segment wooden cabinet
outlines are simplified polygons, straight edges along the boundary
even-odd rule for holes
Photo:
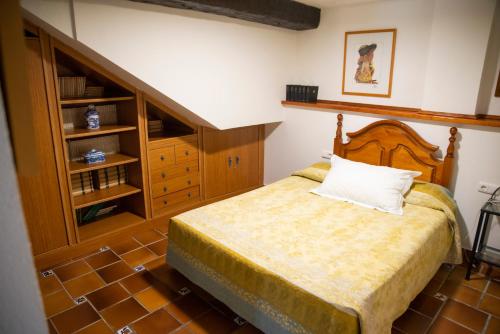
[[[262,184],[262,169],[261,126],[250,126],[248,127],[238,128],[221,131],[205,128],[203,132],[204,156],[204,173],[205,197],[208,199],[253,188]]]
[[[171,117],[164,106],[160,109],[160,104],[151,102],[151,98],[145,98],[145,107],[148,117],[148,152],[151,202],[153,218],[177,212],[182,209],[189,209],[201,200],[199,164],[199,138],[196,130]]]
[[[42,52],[39,38],[26,38],[26,62],[33,113],[35,126],[34,133],[36,140],[35,148],[39,163],[33,175],[20,174],[18,178],[26,220],[34,254],[39,254],[68,245],[69,241],[65,221],[63,206],[63,199],[61,195],[53,136],[58,136],[52,133],[48,95],[45,88]]]

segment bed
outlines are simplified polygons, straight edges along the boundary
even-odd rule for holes
[[[461,263],[460,237],[454,214],[456,207],[445,187],[449,182],[452,171],[456,128],[450,128],[450,143],[443,161],[435,157],[438,147],[428,143],[407,125],[395,120],[384,120],[373,123],[356,132],[346,134],[350,141],[342,142],[342,115],[339,115],[333,151],[342,158],[379,165],[422,171],[419,182],[415,182],[405,199],[404,214],[399,216],[317,196],[309,192],[324,179],[330,167],[328,163],[318,163],[277,182],[244,194],[181,214],[171,219],[167,257],[168,263],[194,282],[209,292],[255,326],[267,333],[390,333],[392,322],[406,310],[409,304],[426,285],[443,262]]]

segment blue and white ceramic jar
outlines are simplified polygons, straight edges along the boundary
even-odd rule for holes
[[[87,164],[100,163],[105,161],[105,156],[104,152],[96,150],[97,149],[91,149],[91,150],[84,154],[84,157],[85,161]]]
[[[93,105],[89,105],[85,114],[86,119],[87,123],[87,129],[99,129],[100,127],[99,114],[96,109],[97,108]]]

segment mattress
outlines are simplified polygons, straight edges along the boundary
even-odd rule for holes
[[[273,333],[390,333],[392,322],[405,311],[412,300],[426,285],[444,261],[460,263],[460,239],[454,216],[454,201],[438,186],[431,184],[415,184],[407,197],[402,216],[385,213],[340,201],[320,197],[309,192],[318,185],[320,171],[314,168],[244,194],[172,217],[169,231],[168,262],[194,282],[207,290],[263,331]]]

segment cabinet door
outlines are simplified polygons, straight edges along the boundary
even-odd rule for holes
[[[258,126],[251,126],[248,127],[233,129],[230,135],[231,137],[230,141],[232,144],[230,151],[230,156],[232,157],[233,163],[228,174],[228,192],[232,192],[249,188],[250,187],[258,185],[259,181],[259,158],[258,145],[259,135]]]
[[[54,147],[50,122],[47,95],[45,87],[40,41],[35,38],[26,39],[27,53],[26,65],[28,70],[28,78],[35,125],[36,151],[38,155],[39,166],[37,166],[37,173],[30,175],[20,175],[18,178],[26,221],[31,239],[33,251],[35,255],[67,245],[68,241],[58,177]]]
[[[226,194],[227,192],[227,178],[228,164],[229,132],[231,131],[220,131],[204,128],[203,132],[204,158],[204,165],[205,195],[207,199]]]

